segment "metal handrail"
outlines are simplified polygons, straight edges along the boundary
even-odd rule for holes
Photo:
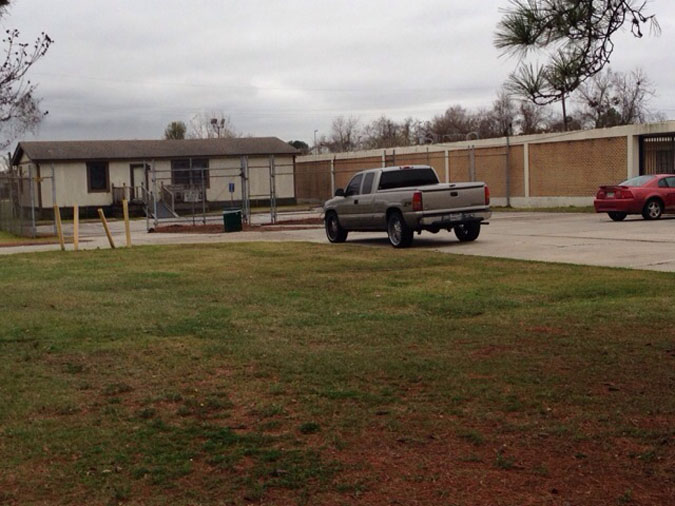
[[[160,200],[162,200],[166,202],[170,207],[172,211],[175,209],[175,196],[173,192],[168,188],[162,184],[161,189],[161,196]]]

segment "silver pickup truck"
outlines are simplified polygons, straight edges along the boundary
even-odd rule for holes
[[[345,189],[337,189],[335,197],[325,202],[324,206],[326,235],[331,243],[345,242],[349,231],[386,231],[390,242],[396,248],[409,247],[412,242],[414,232],[429,231],[436,234],[443,229],[448,231],[453,230],[460,241],[473,241],[479,236],[481,227],[491,215],[489,204],[489,188],[482,182],[458,183],[440,183],[434,169],[426,165],[388,167],[368,170],[355,174]]]

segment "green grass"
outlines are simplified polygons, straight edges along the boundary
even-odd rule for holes
[[[530,473],[532,480],[542,480],[561,467],[573,469],[584,463],[602,469],[603,458],[609,459],[612,477],[643,469],[645,484],[633,488],[632,499],[652,485],[658,495],[672,459],[674,398],[672,394],[675,309],[672,274],[534,263],[353,246],[261,243],[142,248],[10,256],[0,264],[0,389],[0,501],[23,503],[100,504],[127,502],[136,504],[313,503],[309,498],[322,493],[326,503],[348,503],[358,495],[376,493],[382,485],[376,466],[354,458],[364,451],[377,455],[384,448],[408,449],[406,491],[432,481],[423,458],[436,447],[445,449],[437,462],[450,462],[455,473],[470,465],[481,473]],[[539,459],[544,453],[575,463],[566,467]],[[630,442],[631,451],[618,458],[613,441]],[[443,483],[439,475],[437,495],[453,488]],[[614,497],[627,491],[624,480]]]

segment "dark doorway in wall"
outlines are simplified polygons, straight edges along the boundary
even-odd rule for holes
[[[675,133],[669,135],[647,136],[640,137],[640,175],[644,175],[668,173],[675,173]]]

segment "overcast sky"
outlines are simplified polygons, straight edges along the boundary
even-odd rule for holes
[[[31,41],[44,30],[56,41],[30,74],[49,113],[36,136],[25,137],[46,140],[161,138],[166,125],[175,119],[187,122],[196,113],[224,112],[241,133],[313,142],[314,129],[327,135],[333,117],[354,115],[364,124],[384,114],[397,120],[409,116],[426,120],[457,103],[469,109],[491,105],[498,89],[518,62],[502,56],[492,45],[494,29],[508,0],[370,0],[366,1],[286,0],[181,0],[15,0],[1,24],[21,29],[23,41]],[[658,15],[663,34],[634,40],[627,32],[618,37],[611,68],[625,73],[641,65],[653,82],[658,93],[651,106],[675,119],[675,25],[675,1],[651,0],[647,7]]]

